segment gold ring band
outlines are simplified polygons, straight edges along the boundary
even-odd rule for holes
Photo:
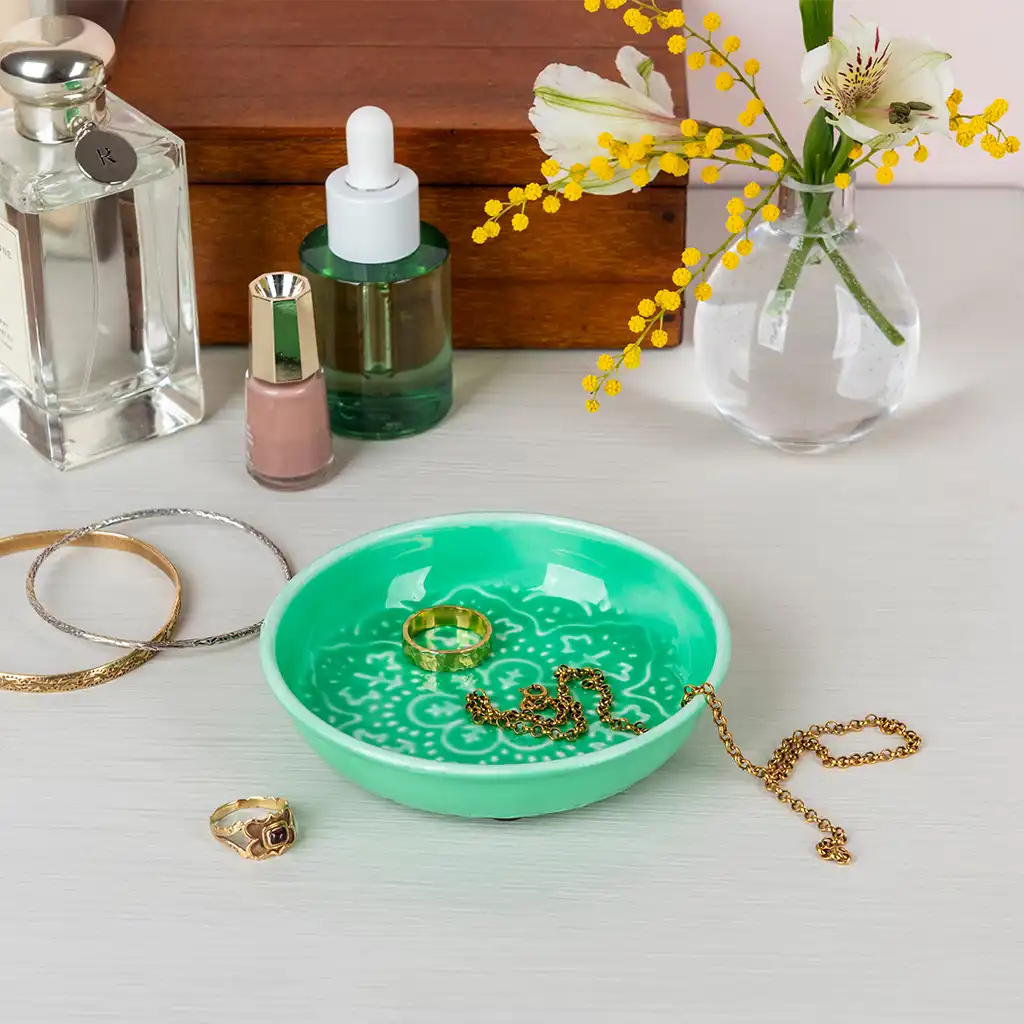
[[[149,661],[156,652],[145,650],[136,650],[125,656],[90,669],[49,675],[27,674],[0,672],[0,689],[24,692],[62,692],[88,688],[123,676]],[[167,640],[173,635],[181,610],[181,582],[175,566],[155,547],[138,539],[108,532],[98,532],[86,535],[74,542],[74,547],[92,547],[124,551],[144,558],[167,576],[175,586],[175,598],[170,615],[153,640]],[[50,530],[18,534],[0,539],[0,557],[19,552],[45,548],[61,539],[72,531]]]
[[[482,614],[466,607],[451,605],[440,605],[423,609],[412,614],[403,625],[403,651],[410,660],[420,668],[429,672],[452,672],[476,667],[491,655],[493,630],[490,621]],[[425,647],[415,642],[414,637],[422,632],[442,626],[452,626],[474,632],[480,637],[478,643],[462,648],[446,650]]]
[[[280,855],[294,844],[296,836],[293,814],[286,800],[279,797],[252,797],[230,801],[220,806],[210,815],[210,830],[216,839],[245,859],[261,860]],[[238,820],[229,825],[220,824],[224,819],[244,809],[261,809],[270,813]]]

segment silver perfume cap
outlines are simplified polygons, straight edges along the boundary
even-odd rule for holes
[[[260,276],[249,284],[250,332],[250,373],[252,377],[270,383],[289,383],[308,379],[320,369],[315,328],[312,294],[308,280],[303,276],[289,272],[272,272]]]
[[[14,98],[15,125],[21,135],[40,143],[60,143],[74,140],[82,125],[88,123],[99,125],[105,122],[105,65],[101,60],[83,51],[50,48],[31,50],[19,50],[6,54],[0,61],[0,86]]]

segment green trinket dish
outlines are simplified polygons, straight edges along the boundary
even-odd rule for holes
[[[730,636],[725,615],[710,591],[684,566],[658,550],[625,535],[586,523],[538,515],[485,513],[450,516],[400,525],[363,536],[326,554],[289,582],[271,606],[261,632],[261,660],[272,690],[311,747],[333,767],[372,792],[418,809],[475,818],[521,818],[578,808],[622,791],[663,765],[688,737],[705,705],[703,699],[680,708],[685,685],[721,684],[730,661]],[[473,723],[465,709],[466,693],[479,688],[502,710],[520,705],[520,689],[539,682],[554,690],[553,670],[561,664],[601,669],[616,696],[613,714],[648,725],[643,735],[612,731],[597,719],[595,694],[576,688],[591,727],[573,744]],[[443,675],[419,670],[403,653],[402,625],[412,612],[431,605],[461,605],[485,614],[493,626],[492,657],[475,668]],[[440,649],[464,646],[468,639],[453,628],[434,630],[428,643]]]

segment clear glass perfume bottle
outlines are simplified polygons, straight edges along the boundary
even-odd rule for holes
[[[14,98],[13,109],[0,111],[0,420],[60,469],[77,466],[141,440],[169,434],[202,419],[203,407],[184,146],[180,139],[106,91],[104,63],[81,51],[49,49],[8,53],[0,62],[0,86]]]
[[[333,172],[327,180],[327,223],[314,230],[300,243],[300,261],[312,287],[318,342],[325,371],[332,430],[338,434],[366,438],[394,438],[416,434],[433,426],[446,416],[452,403],[452,358],[449,242],[438,229],[419,220],[419,182],[413,171],[394,162],[393,126],[388,114],[376,107],[362,107],[351,115],[345,128],[349,164]]]

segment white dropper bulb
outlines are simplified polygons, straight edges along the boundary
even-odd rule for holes
[[[392,121],[386,112],[374,106],[365,106],[351,113],[346,125],[347,165],[332,172],[326,183],[328,246],[336,256],[352,263],[370,265],[400,261],[413,253],[420,246],[419,183],[414,171],[394,161],[394,130]]]
[[[346,123],[346,143],[348,154],[346,180],[351,187],[363,191],[376,191],[388,188],[397,183],[398,175],[394,160],[394,130],[392,121],[385,111],[375,106],[364,106],[353,112]]]

